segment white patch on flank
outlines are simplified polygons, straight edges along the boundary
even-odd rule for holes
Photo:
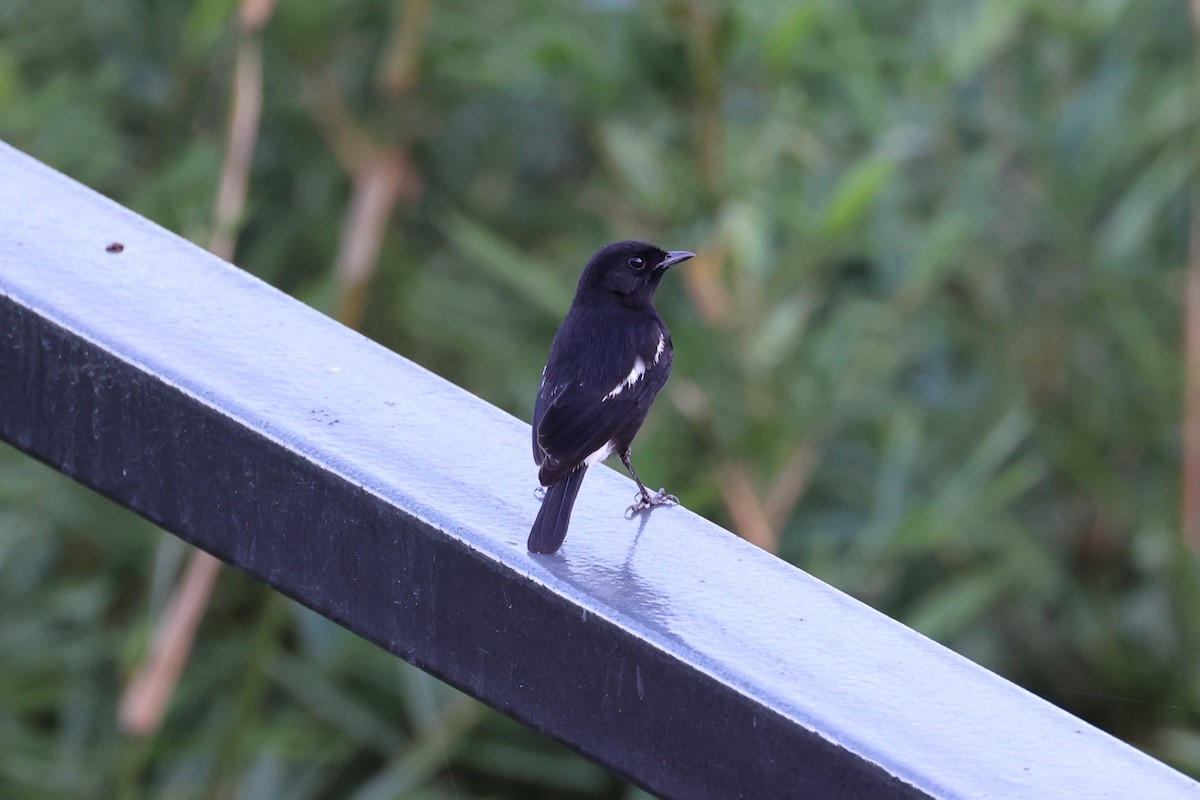
[[[615,451],[614,443],[610,440],[594,452],[589,455],[584,459],[584,463],[589,466],[607,459]]]
[[[665,337],[660,331],[660,337],[653,359],[653,364],[657,364],[665,348],[666,343],[665,341]]]

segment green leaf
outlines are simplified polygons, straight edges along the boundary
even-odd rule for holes
[[[851,229],[859,225],[870,210],[877,197],[895,172],[895,163],[886,156],[875,154],[862,157],[842,177],[825,211],[822,228],[825,235],[831,238],[846,234]]]
[[[452,214],[442,223],[442,228],[455,247],[486,275],[499,282],[540,310],[550,319],[561,319],[569,306],[573,292],[566,288],[565,270],[555,270],[527,253],[522,252],[494,233],[461,215]]]

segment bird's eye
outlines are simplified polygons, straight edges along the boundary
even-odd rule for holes
[[[629,259],[628,263],[631,268],[635,270],[641,270],[644,266],[644,261],[641,257],[633,256]]]

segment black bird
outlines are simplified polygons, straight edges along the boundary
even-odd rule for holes
[[[630,462],[630,446],[654,399],[669,377],[673,358],[671,337],[652,300],[666,269],[695,256],[688,251],[664,251],[646,242],[624,241],[606,246],[593,256],[583,271],[573,302],[553,341],[534,406],[532,433],[534,461],[539,465],[539,482],[548,489],[528,539],[528,550],[537,553],[556,553],[565,537],[571,512],[587,467],[617,453],[641,491],[630,512],[679,501],[662,490],[652,497]]]

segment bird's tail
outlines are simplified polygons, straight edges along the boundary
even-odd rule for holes
[[[587,465],[581,465],[560,481],[548,487],[542,504],[528,538],[528,548],[529,552],[549,554],[556,552],[560,547],[566,535],[572,509],[586,470]]]

